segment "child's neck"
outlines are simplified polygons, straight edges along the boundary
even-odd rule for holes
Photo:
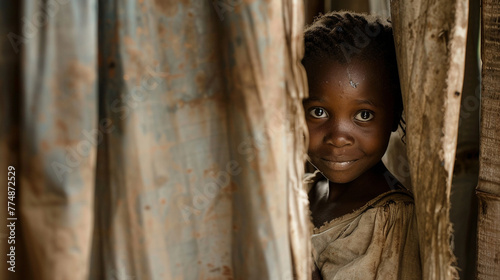
[[[331,201],[343,200],[350,201],[358,201],[364,205],[368,201],[385,192],[391,190],[389,182],[387,180],[388,176],[392,176],[381,160],[379,163],[351,182],[345,183],[336,183],[329,181],[329,195],[328,200]]]
[[[318,228],[326,222],[352,212],[360,208],[374,198],[383,193],[391,190],[390,183],[395,180],[381,161],[378,164],[363,174],[355,180],[351,182],[343,184],[334,183],[327,180],[317,182],[315,188],[309,194],[311,211],[314,225]]]

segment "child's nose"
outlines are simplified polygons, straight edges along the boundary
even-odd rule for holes
[[[328,125],[328,131],[325,135],[324,139],[325,143],[339,148],[350,145],[354,144],[354,139],[351,134],[352,128],[350,124],[342,121],[332,120]]]

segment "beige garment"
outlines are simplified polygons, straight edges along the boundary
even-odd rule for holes
[[[360,279],[364,280],[371,279],[421,279],[421,264],[419,250],[418,236],[413,197],[410,192],[403,190],[394,190],[380,195],[356,211],[333,220],[319,228],[315,228],[312,236],[313,254],[314,260],[324,279]]]

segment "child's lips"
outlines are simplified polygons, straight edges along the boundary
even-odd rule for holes
[[[339,170],[339,171],[347,169],[351,167],[358,159],[348,159],[328,158],[321,158],[322,161],[333,170]]]
[[[358,160],[358,158],[351,156],[349,157],[345,156],[324,156],[320,158],[325,161],[341,163],[342,162],[349,162]]]

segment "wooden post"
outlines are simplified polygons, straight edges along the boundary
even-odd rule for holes
[[[500,272],[500,35],[500,23],[498,19],[500,15],[500,0],[482,0],[482,81],[480,139],[480,164],[479,181],[477,189],[477,194],[479,202],[477,266],[477,279],[498,279]]]
[[[451,226],[449,219],[451,181],[455,157],[461,94],[464,73],[468,6],[468,1],[444,0],[430,2],[393,0],[391,9],[398,59],[399,69],[407,122],[407,147],[411,178],[415,195],[417,218],[420,237],[423,272],[423,279],[452,279],[457,277],[457,272],[453,265],[454,257],[450,248]]]

